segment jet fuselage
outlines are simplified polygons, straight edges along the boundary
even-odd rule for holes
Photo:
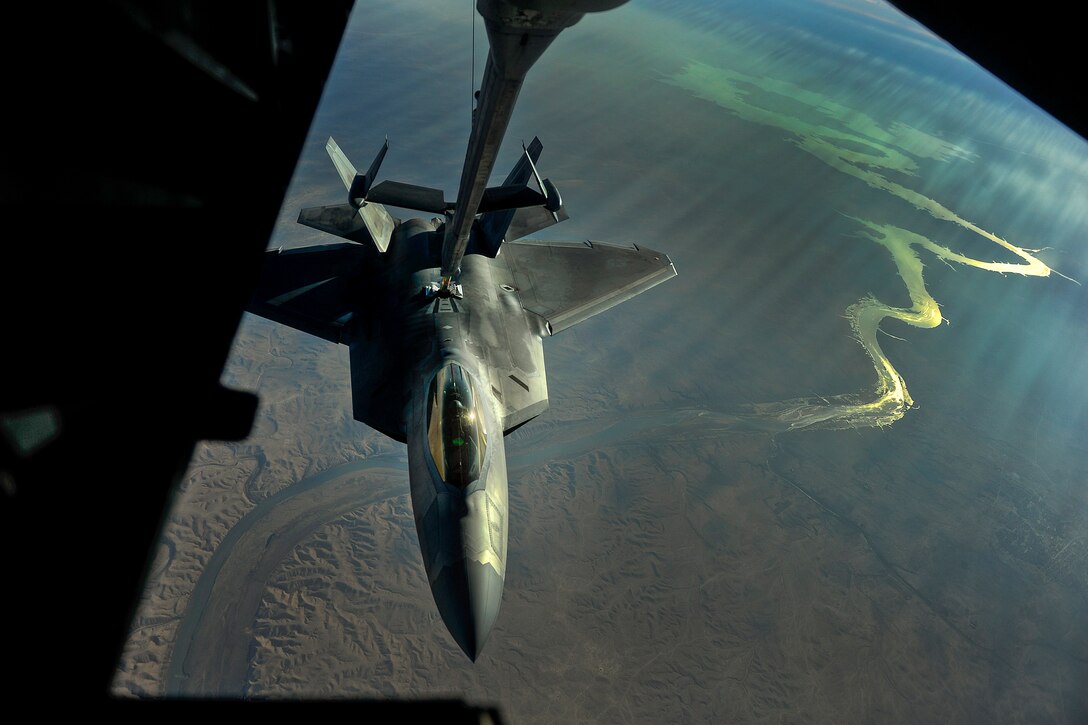
[[[545,380],[541,335],[547,332],[541,320],[523,309],[505,264],[481,254],[468,253],[462,260],[460,278],[462,298],[431,296],[424,292],[440,272],[443,230],[440,222],[412,219],[396,225],[388,251],[377,263],[385,271],[370,277],[363,286],[367,294],[346,335],[352,358],[353,390],[357,396],[376,390],[401,409],[400,420],[370,421],[368,415],[389,410],[370,401],[356,405],[357,417],[407,443],[412,504],[423,559],[434,597],[446,625],[469,658],[476,659],[498,615],[506,569],[509,510],[504,434],[503,387],[511,384],[541,388]],[[507,380],[496,379],[510,369]],[[374,321],[375,312],[387,317]]]

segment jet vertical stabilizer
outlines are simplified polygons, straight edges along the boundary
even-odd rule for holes
[[[338,146],[331,136],[326,145],[326,149],[348,192],[348,203],[344,204],[302,209],[297,222],[358,243],[372,242],[382,254],[387,251],[396,222],[381,204],[365,201],[388,149],[388,140],[384,143],[366,174],[358,174],[355,167]]]
[[[533,141],[523,149],[524,153],[503,182],[504,187],[526,186],[531,178],[536,177],[544,202],[540,205],[502,209],[482,214],[476,229],[478,250],[494,258],[502,243],[520,238],[569,218],[562,206],[561,197],[550,180],[540,178],[535,167],[542,151],[542,143],[535,136]]]

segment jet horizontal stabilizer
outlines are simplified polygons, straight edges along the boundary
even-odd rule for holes
[[[520,239],[540,230],[569,219],[567,212],[561,207],[553,212],[548,210],[544,207],[530,207],[516,210],[510,220],[504,236],[506,242]]]
[[[362,244],[373,243],[378,250],[383,253],[387,250],[395,223],[382,206],[375,204],[370,204],[357,208],[349,204],[323,206],[301,209],[297,222],[315,229]]]

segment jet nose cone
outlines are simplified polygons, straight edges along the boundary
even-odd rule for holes
[[[438,609],[448,629],[461,648],[472,661],[476,661],[496,621],[502,597],[503,579],[491,565],[472,561],[462,561],[444,568],[432,587]]]

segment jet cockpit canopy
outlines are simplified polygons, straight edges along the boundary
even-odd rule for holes
[[[442,479],[449,484],[463,489],[480,477],[486,450],[485,422],[471,380],[459,364],[449,363],[438,371],[430,387],[427,427],[429,447],[432,458]]]

